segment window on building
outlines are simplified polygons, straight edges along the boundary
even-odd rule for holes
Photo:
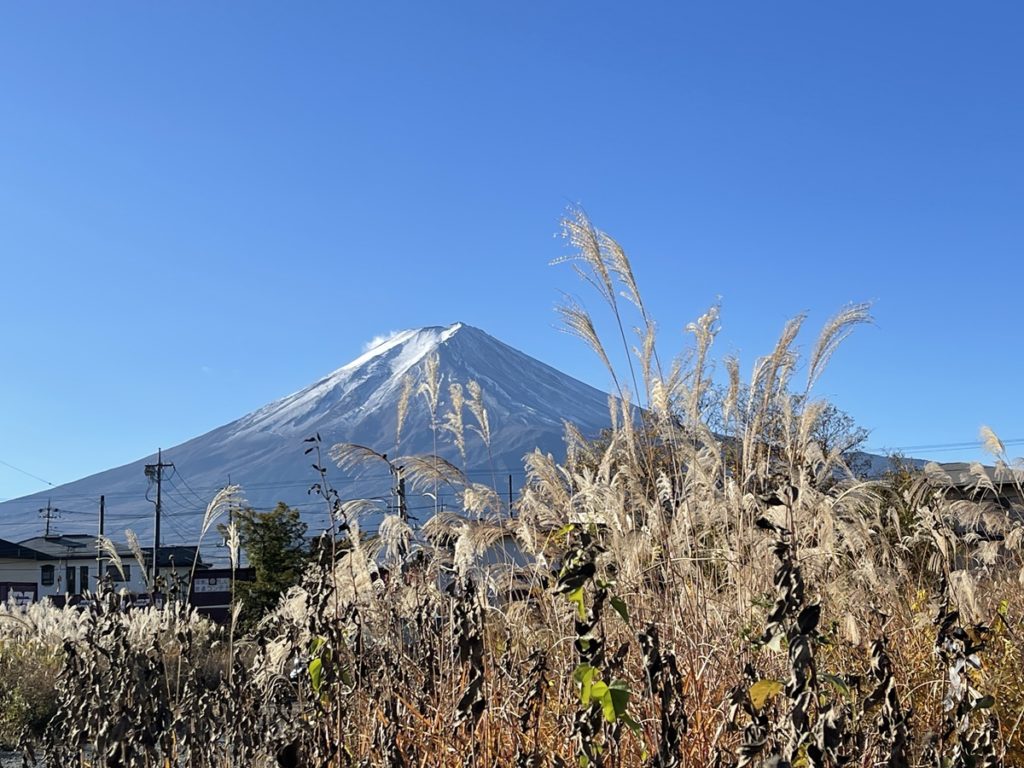
[[[41,576],[40,583],[44,586],[53,586],[55,579],[55,566],[51,565],[43,565],[41,568]]]
[[[124,563],[122,566],[124,572],[123,576],[113,564],[108,564],[106,567],[106,572],[109,576],[111,581],[115,583],[128,582],[131,580],[131,564]]]

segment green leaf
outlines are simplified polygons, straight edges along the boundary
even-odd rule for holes
[[[849,687],[843,679],[835,675],[824,673],[819,676],[820,678],[827,682],[841,694],[841,695],[848,700],[852,700],[852,695]]]
[[[761,710],[768,701],[783,690],[783,683],[776,680],[766,679],[762,679],[752,685],[749,690],[749,696],[752,703],[756,710]]]
[[[583,663],[576,667],[573,673],[573,678],[577,683],[582,684],[587,677],[592,678],[596,670],[590,664]]]
[[[577,613],[581,621],[586,620],[586,610],[584,602],[584,586],[581,586],[567,593],[567,599],[577,605]]]
[[[322,660],[318,657],[312,660],[309,664],[308,669],[313,690],[316,694],[320,692],[322,684],[322,675],[323,669]]]
[[[621,715],[621,721],[639,738],[641,734],[641,725],[629,715],[625,713]],[[644,761],[648,758],[646,747],[642,745],[642,752],[641,757]]]
[[[588,664],[580,664],[573,673],[574,679],[580,686],[580,697],[581,703],[585,706],[589,705],[592,697],[592,688],[594,684],[594,678],[596,673],[596,669]]]
[[[625,715],[630,697],[630,694],[626,682],[616,679],[608,686],[605,694],[601,699],[602,710],[606,721],[613,723],[621,717]]]
[[[986,695],[976,701],[973,706],[974,709],[987,709],[992,707],[995,703],[994,697],[990,695]]]
[[[553,538],[557,540],[564,537],[575,528],[575,524],[570,523],[563,526],[555,533]]]
[[[340,678],[342,682],[345,686],[352,687],[354,684],[354,679],[348,667],[342,666],[340,670]]]
[[[610,597],[610,603],[613,608],[627,625],[630,625],[630,621],[628,609],[624,601],[620,598],[616,596]]]

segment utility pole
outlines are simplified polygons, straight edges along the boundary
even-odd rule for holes
[[[407,502],[406,487],[403,467],[396,467],[397,481],[397,491],[399,506],[399,513],[400,519],[407,522],[409,518]]]
[[[98,583],[101,583],[104,573],[102,554],[102,550],[99,539],[104,536],[105,510],[105,496],[101,494],[99,502],[98,529],[97,552],[97,571]]]
[[[40,515],[45,521],[45,530],[44,537],[50,537],[51,521],[57,518],[59,515],[60,510],[51,506],[50,498],[48,499],[47,506],[38,510]]]
[[[162,473],[165,468],[174,468],[173,463],[162,463],[162,450],[158,449],[158,460],[156,464],[145,464],[145,473],[148,479],[156,482],[157,493],[155,504],[154,539],[152,558],[152,582],[155,588],[158,572],[158,554],[160,538],[161,500]]]

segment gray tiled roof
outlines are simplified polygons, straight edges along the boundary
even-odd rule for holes
[[[50,555],[32,548],[19,544],[0,539],[0,558],[35,560],[48,560],[53,559]]]
[[[10,546],[20,547],[26,553],[22,555],[6,555],[23,559],[93,559],[97,558],[96,537],[90,534],[64,534],[47,537],[35,537]],[[160,546],[158,564],[161,568],[173,565],[179,567],[190,567],[196,555],[196,546]],[[118,546],[117,553],[126,561],[134,557],[130,548]],[[152,547],[144,547],[142,551],[146,560],[150,562],[152,555]],[[36,553],[39,557],[32,558],[32,553]],[[200,559],[199,566],[205,565]]]

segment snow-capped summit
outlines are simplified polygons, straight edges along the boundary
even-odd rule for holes
[[[311,528],[323,520],[324,504],[306,492],[318,479],[303,441],[318,432],[325,448],[337,442],[359,443],[391,455],[432,453],[436,442],[438,452],[480,479],[513,476],[515,487],[522,485],[523,456],[536,448],[562,456],[565,420],[574,423],[586,434],[595,434],[608,423],[608,396],[464,323],[400,331],[380,340],[356,358],[307,387],[185,443],[163,451],[163,460],[176,464],[163,486],[164,511],[163,536],[169,543],[194,540],[206,501],[229,480],[242,485],[248,502],[262,509],[282,500],[309,513]],[[51,497],[55,504],[78,514],[60,522],[64,531],[94,530],[94,521],[86,519],[101,494],[106,495],[107,530],[118,534],[127,526],[146,537],[152,522],[153,505],[146,499],[148,482],[143,470],[155,455],[41,493],[0,504],[0,536],[12,541],[38,534],[35,510]],[[449,385],[458,382],[465,388],[471,380],[480,385],[490,424],[491,451],[478,435],[466,429],[465,461],[445,430],[433,430],[426,398],[416,392],[427,375],[427,360],[436,353],[440,380],[437,425],[450,408]],[[345,498],[381,492],[379,480],[375,487],[329,465],[329,477]],[[396,444],[398,404],[408,376],[414,382],[400,441]],[[475,423],[467,409],[463,416],[466,424]]]
[[[404,376],[466,326],[456,323],[448,327],[433,327],[401,331],[376,344],[357,358],[329,374],[311,386],[266,406],[240,420],[238,434],[247,430],[275,431],[281,434],[297,431],[308,431],[309,424],[315,423],[320,430],[356,423],[375,410],[390,403],[390,399],[401,389]]]

